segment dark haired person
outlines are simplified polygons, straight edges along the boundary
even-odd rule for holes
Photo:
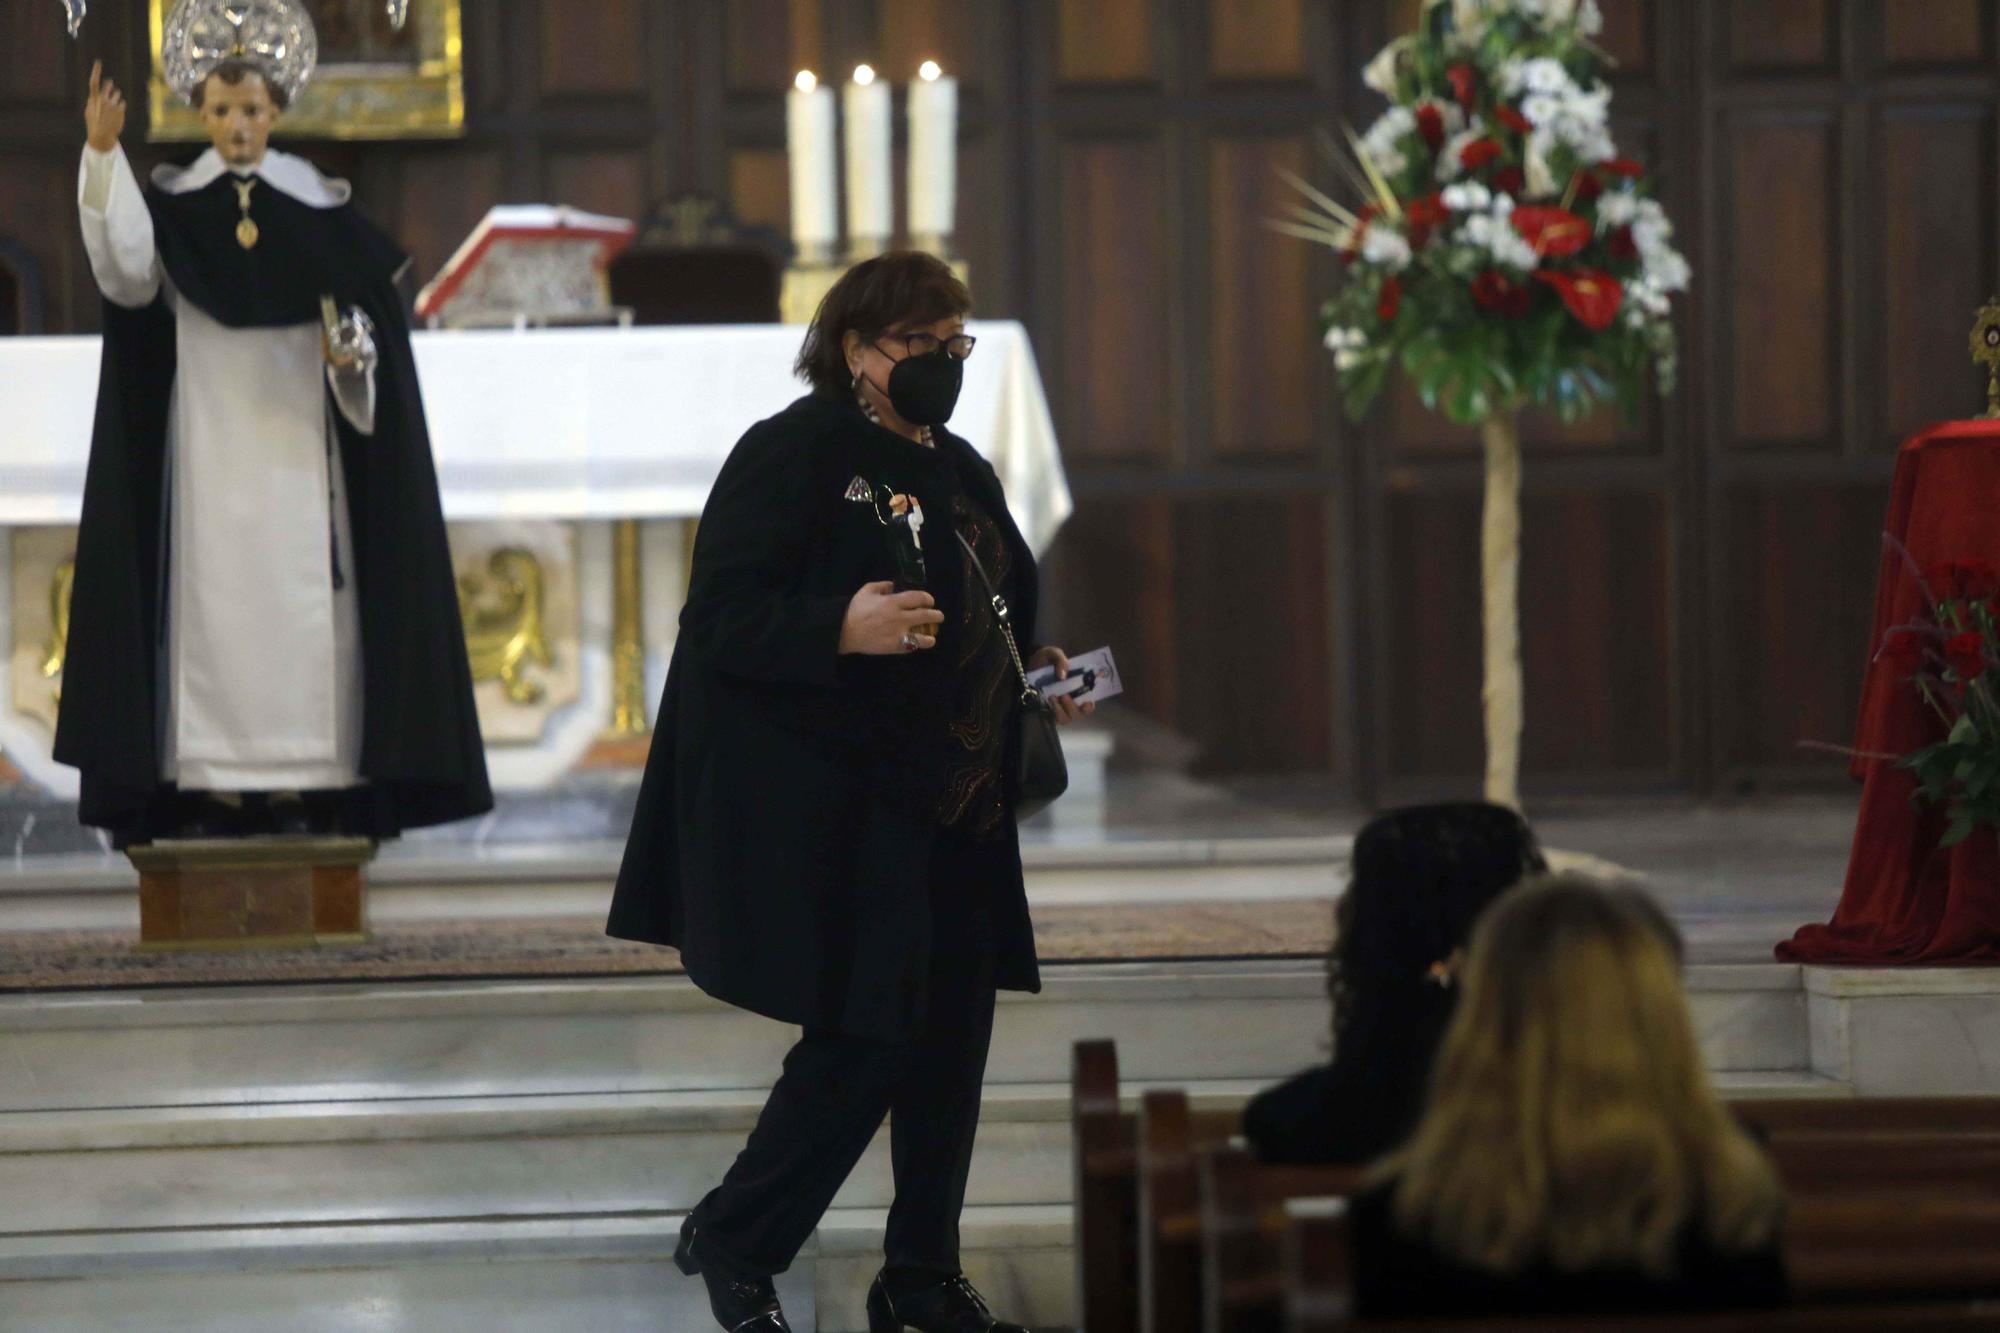
[[[1545,866],[1534,835],[1518,813],[1496,805],[1470,802],[1405,808],[1371,820],[1354,841],[1351,882],[1339,902],[1330,968],[1334,1011],[1334,1060],[1260,1094],[1245,1110],[1244,1134],[1265,1161],[1288,1163],[1360,1164],[1398,1146],[1421,1115],[1432,1059],[1457,1003],[1459,967],[1475,922],[1491,901]]]
[[[760,1333],[787,1328],[770,1277],[787,1268],[887,1114],[895,1184],[882,1268],[866,1301],[874,1333],[1007,1333],[959,1270],[958,1232],[998,989],[1040,989],[1013,811],[1019,677],[978,567],[999,586],[1028,666],[1068,661],[1052,646],[1033,650],[1037,572],[991,465],[945,428],[974,339],[964,331],[969,292],[936,257],[899,251],[857,264],[827,294],[808,332],[796,367],[813,392],[746,432],[719,473],[697,532],[689,591],[607,931],[615,936],[677,946],[690,978],[713,997],[804,1028],[740,1157],[685,1221],[675,1260],[702,1275],[721,1326]],[[1060,701],[1060,721],[1088,711]]]
[[[188,166],[157,168],[143,191],[119,144],[126,108],[118,88],[92,69],[79,193],[81,227],[93,273],[105,298],[103,363],[77,549],[67,661],[54,755],[81,771],[80,817],[128,844],[159,836],[299,832],[334,826],[377,837],[486,811],[492,804],[425,419],[396,278],[407,258],[351,205],[349,185],[267,145],[285,105],[310,73],[310,19],[285,0],[246,6],[183,0],[165,28],[167,81],[198,108],[212,145]],[[219,60],[216,32],[241,23],[242,54]]]

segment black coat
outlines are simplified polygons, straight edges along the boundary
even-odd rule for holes
[[[232,328],[318,323],[321,292],[364,310],[374,322],[377,349],[375,433],[362,440],[335,411],[352,534],[363,661],[363,733],[359,768],[364,785],[348,795],[349,817],[374,836],[484,813],[492,804],[446,533],[405,313],[392,281],[405,259],[352,205],[314,209],[270,187],[255,191],[252,212],[262,236],[247,252],[234,239],[240,206],[226,176],[185,196],[146,191],[161,262],[181,297]],[[168,536],[163,530],[167,417],[176,364],[176,324],[163,296],[138,311],[107,302],[99,393],[79,530],[69,640],[53,756],[81,771],[80,818],[128,840],[144,839],[170,818],[171,788],[160,780]]]
[[[943,783],[949,703],[945,667],[960,610],[964,560],[951,529],[951,497],[960,487],[995,520],[1013,556],[1013,619],[1024,653],[1034,641],[1035,567],[991,467],[963,440],[939,430],[931,450],[868,421],[853,403],[811,395],[749,430],[725,462],[705,507],[694,547],[691,582],[607,930],[613,936],[679,947],[688,974],[706,993],[791,1024],[891,1038],[908,1034],[923,1019],[929,944],[928,857],[936,826],[929,813]],[[947,618],[936,649],[884,658],[837,653],[847,604],[864,583],[895,578],[894,552],[872,507],[844,498],[854,477],[919,498],[930,587]],[[1034,991],[1040,986],[1013,819],[989,845],[986,883],[964,889],[990,894],[998,987]]]

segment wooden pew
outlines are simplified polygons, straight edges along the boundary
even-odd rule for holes
[[[1351,1249],[1344,1200],[1302,1199],[1288,1201],[1280,1251],[1284,1285],[1281,1328],[1290,1333],[1327,1333],[1331,1330],[1500,1329],[1605,1330],[1609,1333],[1646,1330],[1853,1330],[1993,1327],[2000,1322],[2000,1199],[1809,1199],[1795,1205],[1786,1225],[1785,1250],[1797,1304],[1784,1310],[1617,1317],[1367,1321],[1353,1318]]]
[[[1139,1236],[1139,1117],[1123,1109],[1115,1043],[1101,1039],[1075,1042],[1072,1059],[1073,1192],[1076,1245],[1076,1307],[1081,1327],[1093,1333],[1139,1333],[1141,1322]],[[1188,1110],[1187,1133],[1190,1144],[1226,1142],[1238,1130],[1238,1113]]]

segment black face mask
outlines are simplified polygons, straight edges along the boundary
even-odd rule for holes
[[[936,426],[944,424],[951,416],[962,386],[963,363],[941,348],[932,354],[906,357],[895,365],[883,391],[896,414],[914,426]]]

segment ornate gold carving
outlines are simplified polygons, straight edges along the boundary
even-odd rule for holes
[[[1996,297],[1981,308],[1971,335],[1971,350],[1974,361],[1984,365],[1989,372],[1987,418],[2000,419],[2000,297]]]
[[[613,715],[607,734],[614,737],[635,737],[647,734],[644,670],[645,664],[642,613],[642,576],[639,523],[625,518],[614,523]]]
[[[408,14],[418,56],[408,64],[323,62],[280,122],[280,133],[312,138],[391,139],[456,137],[464,133],[464,87],[461,0],[416,0]],[[168,86],[158,57],[169,0],[149,0],[152,62],[148,137],[154,141],[201,141],[208,137],[196,113]]]
[[[71,559],[60,562],[53,572],[49,594],[50,631],[46,641],[40,672],[43,678],[54,681],[60,677],[65,669],[70,616],[71,598],[75,572],[75,561]],[[59,686],[54,697],[60,702]]]
[[[487,561],[487,575],[465,574],[458,579],[459,602],[474,682],[499,680],[511,702],[525,706],[539,702],[545,693],[544,685],[526,675],[530,663],[550,668],[556,657],[543,629],[544,577],[540,561],[530,551],[510,546],[494,552]]]

